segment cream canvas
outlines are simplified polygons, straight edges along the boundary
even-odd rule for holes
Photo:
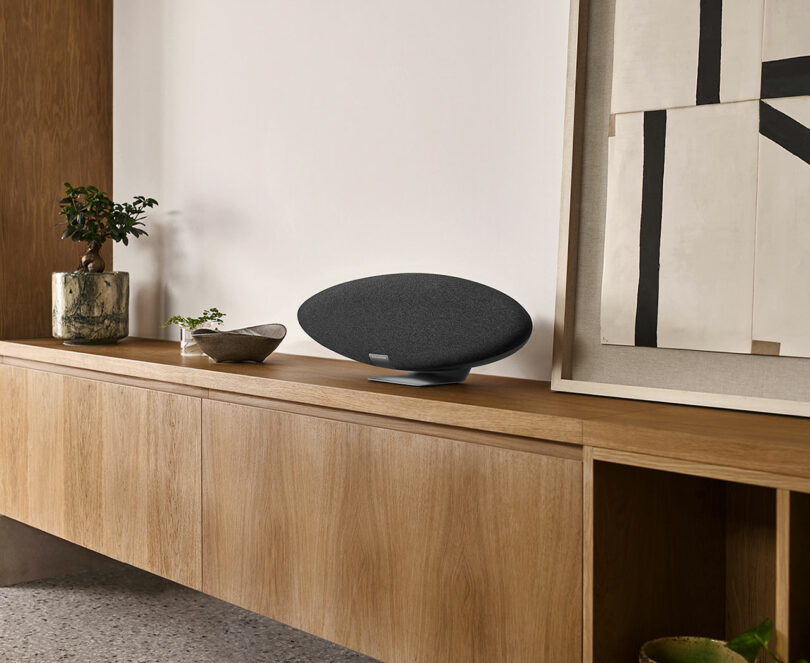
[[[763,10],[763,0],[734,0],[730,2],[702,2],[698,0],[616,0],[614,51],[611,108],[614,114],[646,110],[667,109],[699,105],[706,94],[715,94],[717,103],[759,99]],[[706,82],[705,92],[700,84]]]
[[[602,343],[724,352],[777,354],[810,357],[810,293],[803,286],[810,278],[810,164],[810,0],[617,0],[608,172],[601,309]]]
[[[655,251],[659,268],[656,330],[658,347],[691,348],[732,352],[748,352],[751,342],[752,296],[756,211],[758,102],[750,102],[666,110],[666,135],[660,180],[660,234],[651,241],[641,233],[644,197],[652,194],[644,179],[649,177],[650,148],[645,149],[645,113],[620,114],[615,121],[615,134],[609,140],[608,192],[602,296],[602,342],[623,345],[654,345],[639,340],[639,276],[641,248],[650,241],[658,242]]]
[[[721,50],[720,67],[720,102],[725,103],[743,100],[754,100],[759,98],[762,51],[762,25],[765,0],[735,0],[724,2],[722,6]]]
[[[728,352],[750,352],[757,183],[758,121],[758,102],[751,101],[732,104],[719,104],[668,111],[660,251],[658,346]]]
[[[655,11],[649,11],[650,0],[617,0],[615,16],[614,67],[611,103],[612,114],[684,106],[694,104],[698,51],[699,1],[655,0]]]
[[[806,0],[766,0],[762,52],[762,61],[769,61],[797,57],[810,54],[810,3]]]
[[[643,113],[630,113],[616,116],[614,136],[609,138],[609,157],[607,207],[607,223],[605,229],[605,255],[610,257],[605,263],[602,285],[601,331],[603,344],[634,345],[636,308],[636,297],[638,288],[639,260],[638,242],[641,216],[643,153]]]
[[[754,303],[753,314],[753,339],[779,345],[779,355],[810,357],[810,165],[800,157],[768,138],[759,136],[759,191],[758,198]],[[810,97],[797,97],[769,101],[770,106],[798,122],[801,126],[810,127]]]

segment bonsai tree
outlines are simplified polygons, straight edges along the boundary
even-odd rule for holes
[[[176,325],[190,331],[198,328],[204,323],[209,322],[218,325],[222,324],[226,314],[222,313],[217,308],[205,309],[199,317],[186,317],[178,315],[173,316],[163,323],[162,328],[166,328],[171,325]]]
[[[155,199],[137,195],[132,202],[114,203],[106,193],[93,186],[74,187],[66,182],[65,197],[59,201],[60,214],[66,217],[61,238],[87,243],[87,249],[76,272],[93,273],[105,271],[105,264],[99,253],[100,248],[108,239],[128,245],[129,237],[137,238],[148,234],[142,227],[146,209],[159,205]]]

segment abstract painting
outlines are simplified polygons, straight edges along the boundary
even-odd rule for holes
[[[607,199],[601,308],[601,337],[604,344],[810,357],[810,0],[616,0],[613,73],[609,130]]]

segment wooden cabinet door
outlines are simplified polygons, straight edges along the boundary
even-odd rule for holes
[[[195,588],[201,586],[200,518],[200,476],[201,400],[197,398],[2,365],[0,377],[0,513],[86,547]]]
[[[203,406],[203,591],[389,662],[541,662],[568,663],[581,660],[582,468],[579,461],[207,400]]]

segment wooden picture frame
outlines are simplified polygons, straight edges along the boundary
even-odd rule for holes
[[[604,186],[609,125],[610,81],[612,74],[612,35],[615,0],[571,0],[570,10],[559,256],[552,370],[552,389],[556,391],[803,416],[810,416],[810,359],[655,348],[600,346],[598,319],[602,259],[599,224],[604,233]]]

